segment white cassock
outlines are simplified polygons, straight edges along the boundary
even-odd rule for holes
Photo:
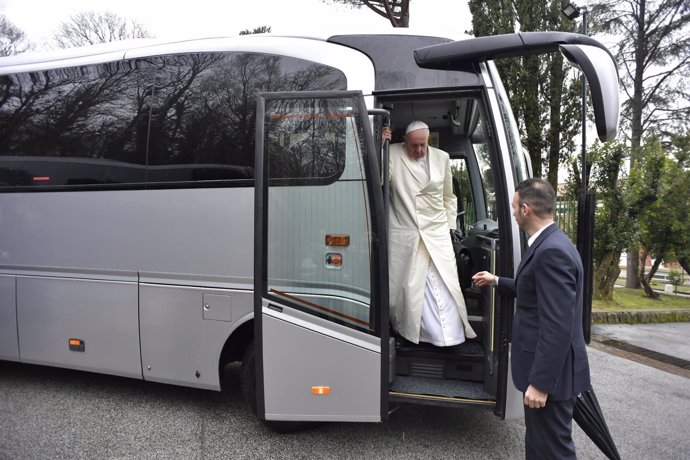
[[[389,265],[391,324],[397,332],[411,342],[425,341],[440,346],[454,345],[477,336],[468,323],[465,302],[460,288],[455,257],[450,237],[450,230],[456,227],[457,200],[452,191],[452,180],[449,157],[445,151],[428,147],[428,154],[417,162],[406,154],[401,144],[392,144],[390,148],[390,164]]]

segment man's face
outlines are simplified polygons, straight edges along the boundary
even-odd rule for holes
[[[421,129],[413,131],[406,134],[404,144],[405,151],[412,159],[418,160],[426,154],[427,150],[427,144],[429,135],[427,129]]]
[[[512,205],[513,215],[518,226],[521,230],[525,231],[525,218],[522,207],[519,200],[519,193],[515,193],[512,200]]]

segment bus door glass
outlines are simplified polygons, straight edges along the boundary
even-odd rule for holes
[[[490,147],[487,125],[483,110],[479,110],[479,99],[470,99],[473,109],[465,124],[464,132],[466,137],[459,155],[455,155],[451,160],[451,168],[458,207],[457,227],[462,238],[456,250],[461,285],[464,291],[467,308],[470,318],[481,322],[479,339],[484,350],[485,368],[489,378],[485,379],[485,387],[500,400],[502,395],[497,394],[498,382],[506,379],[505,368],[499,377],[498,361],[500,329],[497,320],[497,299],[493,289],[480,289],[471,283],[471,275],[484,269],[496,274],[498,266],[499,248],[497,207],[507,205],[503,202],[498,202],[494,176],[496,168],[492,167],[490,156],[494,149]]]
[[[266,420],[378,421],[382,419],[382,381],[386,381],[382,335],[388,335],[385,298],[388,278],[380,270],[385,264],[385,238],[377,238],[383,230],[381,188],[369,122],[361,92],[318,92],[314,93],[264,93],[259,96],[257,112],[255,287],[255,338],[257,381],[257,415]]]

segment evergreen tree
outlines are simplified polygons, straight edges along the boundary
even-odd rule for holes
[[[672,261],[676,259],[676,254],[685,254],[690,247],[690,186],[690,161],[688,161],[687,138],[686,134],[684,148],[682,144],[674,145],[675,139],[681,140],[684,136],[674,136],[674,141],[666,145],[662,144],[658,138],[645,138],[641,152],[641,158],[636,165],[637,180],[631,185],[637,196],[637,207],[640,211],[639,220],[640,233],[639,238],[641,245],[639,278],[647,296],[656,300],[659,296],[651,289],[651,280],[663,261]],[[645,262],[648,257],[654,260],[649,272],[645,274]]]
[[[594,251],[594,283],[593,298],[600,300],[613,300],[613,288],[621,272],[619,263],[621,254],[638,236],[636,201],[630,190],[628,177],[623,167],[623,163],[629,152],[629,148],[621,141],[604,144],[596,142],[589,151],[592,162],[598,166],[593,169],[592,182],[599,204],[596,208]],[[574,183],[570,186],[576,190],[572,194],[579,194],[579,184]]]
[[[535,177],[546,176],[550,183],[557,189],[559,166],[565,162],[575,150],[574,139],[580,128],[581,86],[576,72],[564,60],[560,53],[506,59],[496,62],[520,127],[521,134],[530,156]],[[549,2],[530,0],[470,0],[469,5],[472,15],[473,35],[480,36],[521,32],[554,30],[573,31],[576,26],[561,15],[562,2],[555,0]]]

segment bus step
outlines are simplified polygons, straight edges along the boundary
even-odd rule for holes
[[[396,360],[395,365],[396,375],[445,379],[453,379],[482,382],[484,373],[484,355],[480,344],[473,342],[468,342],[452,347],[437,347],[425,344],[416,345],[408,343],[396,346]]]
[[[454,380],[442,380],[431,378],[404,376],[396,376],[395,380],[389,388],[389,395],[395,397],[395,399],[408,399],[408,402],[433,402],[437,403],[441,402],[490,404],[491,405],[495,403],[495,397],[486,392],[481,382],[473,382]]]

